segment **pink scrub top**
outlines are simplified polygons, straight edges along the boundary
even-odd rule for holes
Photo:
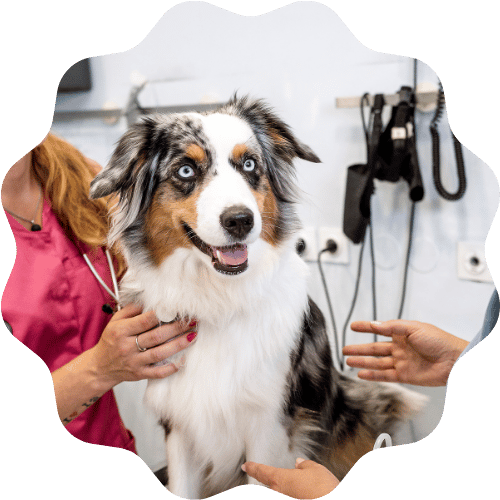
[[[6,214],[15,238],[17,249],[15,263],[3,294],[1,307],[3,318],[12,327],[13,335],[40,357],[52,372],[95,345],[112,315],[101,310],[104,304],[114,305],[113,300],[96,279],[76,247],[66,236],[50,206],[50,202],[45,199],[43,209],[42,231],[33,232],[25,228],[10,214]],[[74,436],[85,442],[122,448],[136,452],[133,435],[125,428],[120,416],[114,394],[112,389],[67,425],[66,429]],[[111,290],[113,290],[111,275],[105,254],[101,249],[97,252],[89,252],[88,256],[99,274]]]

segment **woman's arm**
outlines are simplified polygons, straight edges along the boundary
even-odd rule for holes
[[[53,382],[55,391],[56,401],[59,416],[64,425],[69,423],[87,408],[95,402],[106,392],[113,387],[105,383],[93,368],[92,354],[90,350],[85,352],[67,364],[52,373]]]
[[[196,339],[196,322],[179,321],[174,323],[158,326],[158,320],[152,312],[143,313],[138,306],[130,304],[114,315],[105,329],[98,344],[52,373],[57,406],[60,419],[66,425],[94,403],[104,394],[119,383],[126,380],[133,381],[144,379],[163,378],[172,374],[179,369],[179,362],[156,366],[150,365],[160,362],[187,347]],[[140,347],[147,349],[142,352],[138,350],[136,342],[137,334]]]

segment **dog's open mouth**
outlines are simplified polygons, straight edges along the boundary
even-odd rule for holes
[[[207,255],[212,258],[212,264],[215,270],[223,274],[234,275],[244,272],[248,266],[248,253],[246,245],[239,243],[227,246],[213,246],[206,243],[185,223],[183,223],[184,230],[191,241],[198,249]]]

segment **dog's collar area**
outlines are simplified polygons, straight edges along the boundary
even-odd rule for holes
[[[215,270],[223,274],[232,275],[236,275],[245,271],[248,267],[248,256],[247,245],[239,243],[233,245],[223,246],[213,246],[206,243],[199,237],[189,225],[183,222],[182,224],[186,234],[195,247],[207,255],[212,258],[212,264]]]

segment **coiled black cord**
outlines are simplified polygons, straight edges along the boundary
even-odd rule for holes
[[[454,145],[455,154],[459,184],[457,191],[453,193],[448,192],[444,187],[441,181],[440,158],[440,139],[438,129],[438,124],[442,116],[445,105],[444,90],[440,81],[439,86],[436,111],[430,125],[430,131],[432,138],[433,177],[436,189],[443,198],[450,201],[456,201],[463,197],[466,190],[466,179],[462,148],[460,143],[452,132],[452,137]]]

